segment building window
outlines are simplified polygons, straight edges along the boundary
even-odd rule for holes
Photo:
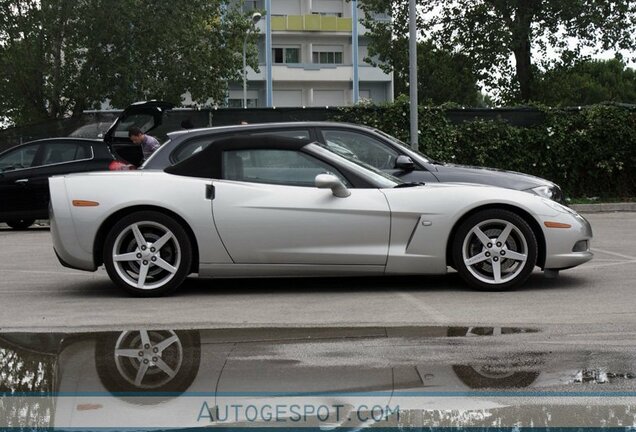
[[[320,64],[343,64],[343,52],[325,51],[314,51],[312,55],[312,59],[313,63]]]
[[[264,9],[263,1],[261,0],[244,0],[243,7],[243,11],[249,11],[260,10]]]
[[[239,99],[231,98],[227,100],[227,104],[228,108],[243,108],[243,98]],[[257,106],[257,99],[253,99],[247,98],[246,100],[247,104],[247,108],[256,108]]]
[[[345,1],[341,0],[312,0],[311,5],[312,13],[320,14],[326,16],[336,16],[341,17],[344,10]]]
[[[300,48],[294,47],[276,47],[272,49],[272,56],[274,64],[296,64],[300,63]]]

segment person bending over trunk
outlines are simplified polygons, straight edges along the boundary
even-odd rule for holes
[[[157,150],[160,146],[158,140],[151,136],[143,133],[138,127],[131,127],[128,132],[128,136],[133,143],[140,145],[143,155],[143,161],[147,160],[153,152]]]

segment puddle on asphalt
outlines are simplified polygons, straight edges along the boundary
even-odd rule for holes
[[[35,428],[115,428],[158,429],[212,426],[334,429],[452,427],[504,427],[523,426],[584,427],[597,425],[631,426],[636,424],[636,387],[633,356],[616,352],[605,362],[587,352],[557,352],[541,348],[532,337],[541,336],[540,329],[505,327],[370,327],[366,328],[276,328],[216,330],[140,330],[75,333],[0,333],[0,429],[12,427]]]

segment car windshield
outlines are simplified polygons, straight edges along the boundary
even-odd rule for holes
[[[370,165],[365,163],[354,157],[339,153],[333,151],[325,145],[317,143],[307,145],[312,147],[315,150],[320,152],[336,162],[345,166],[367,177],[369,177],[381,188],[393,188],[404,183],[402,180]]]
[[[424,159],[424,162],[431,163],[438,163],[432,159],[424,154],[417,150],[413,150],[410,146],[397,138],[389,134],[378,129],[374,129],[375,132],[379,134],[393,142],[413,152],[417,153],[420,157]]]

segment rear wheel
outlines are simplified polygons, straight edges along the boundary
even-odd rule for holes
[[[147,297],[165,295],[175,290],[183,281],[190,272],[192,256],[191,243],[187,234],[180,224],[170,217],[162,213],[151,211],[141,211],[126,216],[111,229],[107,235],[103,251],[104,263],[111,280],[133,295]]]
[[[8,226],[15,230],[25,230],[29,228],[36,221],[33,219],[16,219],[18,220],[14,220],[8,221],[6,222]]]
[[[107,333],[96,340],[95,356],[97,372],[101,382],[108,391],[114,393],[126,393],[146,395],[150,392],[153,397],[126,398],[127,401],[144,404],[157,404],[178,396],[189,388],[197,375],[200,367],[200,336],[198,331],[148,330],[135,330],[118,333]],[[171,393],[166,395],[161,393]]]
[[[517,214],[503,209],[493,209],[479,212],[465,220],[459,227],[453,241],[453,259],[460,276],[473,288],[481,290],[503,291],[521,285],[530,275],[536,263],[538,248],[535,236],[527,222]]]

